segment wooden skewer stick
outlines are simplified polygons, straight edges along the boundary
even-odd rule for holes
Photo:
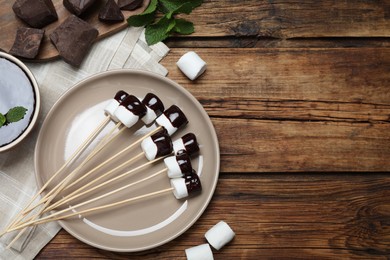
[[[62,216],[58,216],[68,211],[72,211],[77,208],[108,196],[116,193],[137,184],[152,178],[164,172],[165,169],[159,171],[152,175],[138,181],[134,182],[102,195],[84,202],[78,204],[57,212],[37,220],[31,221],[18,226],[12,228],[6,232],[6,233],[20,229],[28,227],[28,226],[40,224],[56,220],[67,218],[75,215],[82,214],[98,210],[120,205],[128,202],[133,201],[155,195],[164,193],[173,190],[173,188],[170,188],[142,195],[117,202],[104,205],[88,209]]]
[[[117,170],[118,168],[122,168],[125,164],[131,163],[132,159],[115,168],[106,173],[101,175],[97,178],[88,183],[64,197],[60,200],[46,208],[43,212],[44,213],[45,213],[79,197],[86,194],[91,192],[99,188],[107,185],[111,183],[138,171],[139,170],[160,160],[166,157],[161,157],[154,160],[150,161],[135,168],[119,175],[104,182],[87,190],[86,190],[85,189],[111,174]],[[141,156],[143,156],[143,152],[136,156],[136,157]],[[86,191],[81,192],[83,190],[85,190]]]
[[[65,163],[49,178],[41,188],[30,200],[27,204],[24,209],[28,208],[34,201],[47,187],[71,162],[85,150],[85,149],[92,141],[103,129],[109,122],[111,117],[107,116],[101,123],[100,125],[95,128],[95,129],[83,143],[79,147]],[[5,229],[6,230],[8,229],[23,218],[23,212],[22,210],[12,219],[14,220],[10,222]]]
[[[105,142],[107,135],[102,141],[102,145],[98,145],[99,148],[84,160],[82,164],[79,166],[56,186],[43,198],[35,205],[26,210],[23,211],[18,221],[13,223],[12,228],[16,225],[21,223],[25,216],[31,211],[43,203],[44,203],[43,207],[34,215],[29,218],[35,220],[41,215],[43,211],[50,203],[64,188],[72,179],[78,171],[78,170],[82,168],[86,162],[94,156],[100,151],[108,144],[114,140],[123,130],[122,128],[117,134],[112,137],[106,142]],[[8,250],[20,237],[26,230],[26,229],[21,230],[17,236],[7,245]],[[112,132],[122,124],[118,123],[110,132]],[[48,194],[51,194],[54,193],[50,198]]]

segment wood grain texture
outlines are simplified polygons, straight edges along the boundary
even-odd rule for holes
[[[0,41],[0,50],[8,52],[11,48],[15,39],[17,27],[25,26],[29,27],[15,15],[12,8],[14,1],[6,0],[0,0],[0,30],[1,34]],[[38,61],[43,61],[53,59],[58,57],[58,52],[55,47],[50,41],[49,35],[56,28],[71,14],[63,5],[63,0],[52,0],[54,5],[59,19],[56,21],[44,27],[45,33],[40,50],[37,57],[33,60]],[[104,23],[98,20],[98,14],[105,1],[101,1],[99,0],[79,18],[81,18],[89,23],[99,31],[98,40],[108,36],[128,26],[126,20],[119,23]],[[146,8],[150,1],[151,0],[144,0],[143,6],[136,10],[132,11],[123,11],[125,18],[135,14],[141,13]]]
[[[305,174],[297,174],[290,176],[275,174],[267,174],[241,179],[234,175],[224,176],[219,180],[215,196],[199,221],[178,239],[156,249],[138,253],[115,253],[95,249],[76,240],[63,231],[38,255],[38,259],[55,257],[64,258],[86,258],[92,255],[96,258],[107,259],[185,259],[184,249],[206,242],[203,234],[212,226],[222,219],[229,223],[236,233],[234,240],[220,251],[214,251],[215,259],[250,259],[269,258],[286,259],[291,257],[307,259],[311,258],[332,259],[338,258],[371,259],[385,259],[390,253],[390,182],[390,177],[380,174],[318,174],[312,177]],[[65,250],[71,246],[73,250]]]

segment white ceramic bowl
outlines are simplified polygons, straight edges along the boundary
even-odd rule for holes
[[[16,58],[3,52],[0,52],[0,113],[4,114],[8,112],[8,110],[16,106],[22,106],[28,109],[23,119],[17,122],[0,127],[0,152],[6,151],[12,148],[21,142],[31,131],[36,123],[40,109],[40,97],[38,85],[33,75],[26,65]]]

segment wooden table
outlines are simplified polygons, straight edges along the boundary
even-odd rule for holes
[[[62,230],[38,255],[38,259],[53,258],[185,259],[184,249],[204,243],[204,233],[221,219],[229,223],[236,233],[235,239],[221,250],[213,252],[216,259],[262,259],[305,258],[338,259],[343,258],[366,259],[386,259],[390,254],[390,20],[390,0],[374,1],[207,1],[187,18],[195,23],[196,33],[186,37],[174,37],[166,41],[171,50],[162,63],[169,71],[169,76],[191,92],[202,104],[210,116],[218,134],[221,152],[221,172],[215,195],[199,221],[180,237],[156,249],[138,253],[116,253],[100,250],[80,242]],[[189,81],[176,67],[175,62],[188,50],[195,50],[208,64],[208,70],[196,82]]]

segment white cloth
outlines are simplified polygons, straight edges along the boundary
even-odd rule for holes
[[[34,173],[33,157],[35,144],[40,127],[48,111],[60,96],[77,82],[91,75],[107,70],[123,68],[132,68],[148,70],[164,76],[169,72],[158,62],[168,53],[169,48],[161,42],[152,46],[147,46],[142,28],[128,28],[116,34],[95,43],[80,68],[76,69],[61,60],[52,61],[43,63],[26,63],[38,81],[41,94],[41,112],[37,125],[33,131],[22,143],[10,151],[0,154],[0,231],[2,231],[15,215],[24,207],[37,191]],[[27,232],[14,244],[12,249],[6,249],[7,244],[17,233],[7,234],[0,239],[0,259],[33,259],[39,252],[60,230],[60,226],[56,223],[47,223],[36,228],[34,232]]]

